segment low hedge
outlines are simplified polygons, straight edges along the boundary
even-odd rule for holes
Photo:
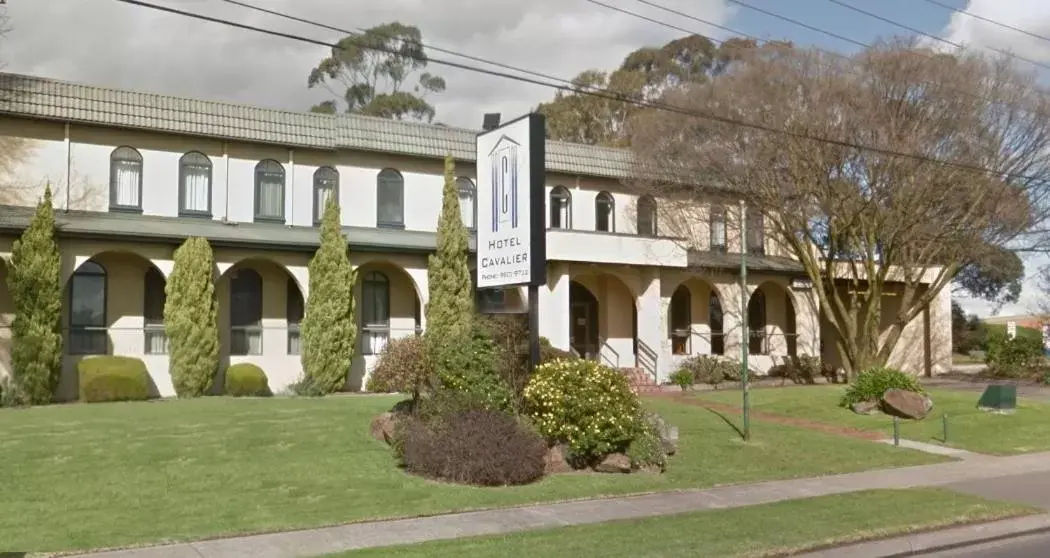
[[[145,363],[140,359],[131,357],[106,355],[86,358],[78,362],[79,392],[80,400],[86,402],[133,401],[150,399],[150,379]]]
[[[239,397],[246,396],[253,397],[268,397],[272,395],[265,372],[257,365],[250,363],[238,363],[227,368],[225,375],[225,393],[230,396]]]

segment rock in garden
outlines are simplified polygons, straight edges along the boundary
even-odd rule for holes
[[[554,474],[565,473],[573,471],[573,467],[568,462],[566,458],[567,454],[567,448],[562,445],[557,445],[549,448],[545,458],[545,474]]]
[[[882,398],[882,407],[887,414],[895,415],[902,418],[915,419],[921,419],[925,417],[932,408],[933,404],[930,398],[922,394],[910,391],[898,389],[889,389],[884,394]]]
[[[390,444],[393,440],[398,417],[392,412],[387,412],[378,416],[371,421],[370,432],[371,436],[377,440]]]
[[[674,455],[677,451],[679,436],[678,427],[670,425],[660,416],[656,414],[648,414],[648,420],[658,434],[665,454],[668,455]]]
[[[630,473],[632,468],[630,459],[625,454],[616,453],[606,456],[602,462],[594,468],[595,471],[603,473]]]
[[[874,414],[879,411],[879,402],[875,401],[861,401],[852,405],[851,408],[854,413],[862,415],[869,415]]]

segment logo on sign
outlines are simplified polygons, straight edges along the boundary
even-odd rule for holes
[[[518,150],[521,145],[504,135],[489,154],[489,159],[492,176],[492,218],[491,229],[493,233],[508,229],[516,229],[518,225]]]

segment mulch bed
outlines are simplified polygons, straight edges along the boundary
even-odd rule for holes
[[[815,421],[752,410],[751,417],[762,421],[789,426],[798,427],[829,434],[836,435],[869,441],[877,441],[887,437],[882,434],[849,427],[832,425]],[[652,394],[656,396],[671,399],[677,402],[703,407],[713,411],[738,415],[742,415],[742,409],[738,406],[706,401],[677,394]]]

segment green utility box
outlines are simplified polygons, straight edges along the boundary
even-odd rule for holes
[[[978,402],[979,409],[1000,412],[1013,412],[1016,408],[1016,385],[989,385],[981,396]]]

